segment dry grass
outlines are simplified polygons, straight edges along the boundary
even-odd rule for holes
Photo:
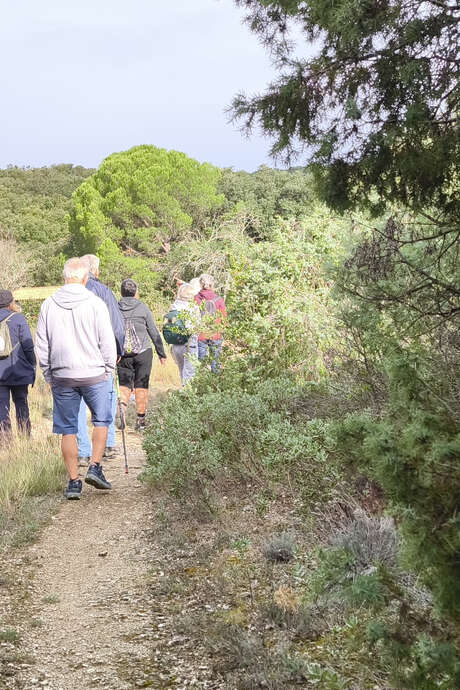
[[[161,365],[159,359],[154,352],[154,358],[150,383],[150,389],[160,389],[164,390],[170,388],[176,388],[180,387],[180,378],[178,368],[174,360],[171,352],[169,346],[165,345],[165,351],[167,355],[167,359],[164,366]]]
[[[14,427],[14,405],[12,410],[13,428],[13,436],[7,443],[0,447],[0,529],[20,512],[28,498],[44,496],[55,493],[62,488],[65,472],[59,449],[59,439],[52,434],[51,409],[52,402],[48,387],[40,377],[34,388],[30,390],[29,400],[31,412],[32,430],[32,438],[18,435]]]

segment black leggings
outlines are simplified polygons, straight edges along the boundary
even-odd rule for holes
[[[18,429],[22,433],[30,434],[31,428],[28,401],[28,385],[9,386],[0,384],[0,432],[7,433],[11,433],[10,406],[10,393],[15,406]]]

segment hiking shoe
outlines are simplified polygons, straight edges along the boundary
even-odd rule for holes
[[[88,456],[78,456],[78,465],[81,467],[88,466],[90,463],[91,458]]]
[[[103,489],[108,490],[112,488],[110,482],[108,482],[103,473],[101,463],[91,464],[89,468],[85,478],[85,482],[98,489]]]
[[[106,447],[102,457],[105,459],[111,459],[115,458],[118,454],[119,450],[118,448],[114,446],[115,447]]]
[[[82,482],[79,478],[75,480],[69,480],[65,493],[66,498],[70,500],[79,500],[82,492]]]
[[[137,417],[137,419],[135,425],[135,431],[137,431],[144,432],[146,428],[146,421],[145,417]]]

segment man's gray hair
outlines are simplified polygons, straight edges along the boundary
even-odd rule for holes
[[[84,258],[74,257],[67,260],[64,266],[63,271],[63,277],[65,281],[70,280],[78,280],[82,282],[89,272],[89,268],[87,260],[84,259]]]
[[[203,289],[211,289],[214,287],[215,281],[213,276],[209,274],[205,273],[201,274],[199,279],[201,285]]]
[[[83,256],[82,255],[81,259],[86,261],[88,265],[90,273],[96,274],[99,270],[100,264],[100,258],[95,255],[91,254],[87,254]]]

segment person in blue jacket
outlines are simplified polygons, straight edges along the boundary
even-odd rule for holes
[[[0,440],[11,434],[10,403],[11,397],[15,406],[18,431],[30,435],[31,427],[28,402],[28,386],[35,383],[36,360],[34,349],[34,345],[30,329],[26,320],[15,303],[13,295],[10,290],[0,290],[0,322],[6,320],[10,335],[12,350],[10,356],[0,358]]]
[[[89,278],[86,284],[86,288],[102,299],[108,308],[117,349],[117,358],[120,358],[124,350],[125,324],[117,301],[111,289],[99,280],[99,272],[100,260],[96,255],[88,254],[81,258],[88,264],[89,272]],[[86,405],[82,399],[78,422],[78,432],[77,436],[79,461],[81,465],[89,464],[92,453],[91,441],[88,433]],[[113,376],[110,394],[113,417],[108,429],[107,446],[104,454],[104,458],[112,458],[116,455],[115,440],[115,422],[117,399]]]

